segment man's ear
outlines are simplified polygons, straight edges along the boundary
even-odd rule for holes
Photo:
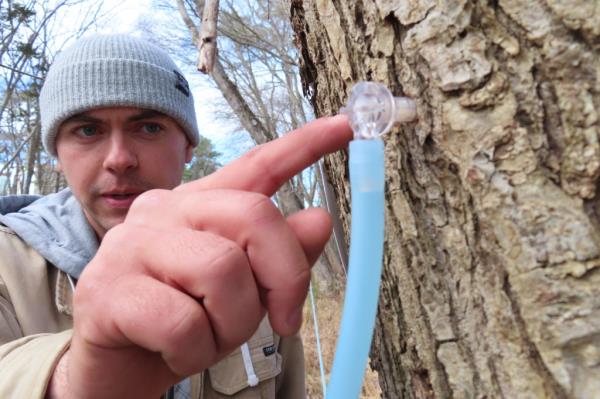
[[[191,162],[191,161],[193,157],[193,151],[194,147],[190,144],[188,144],[186,150],[185,158],[185,162],[187,163]]]
[[[63,171],[62,165],[59,159],[57,158],[56,164],[55,166],[55,170],[62,173]]]

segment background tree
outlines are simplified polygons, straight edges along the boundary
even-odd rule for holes
[[[183,180],[186,182],[198,179],[208,175],[216,171],[221,165],[217,159],[222,155],[217,151],[216,151],[212,142],[201,135],[198,145],[194,150],[192,162],[187,165],[184,173]]]
[[[370,359],[378,371],[385,398],[591,398],[600,396],[600,239],[598,180],[600,173],[600,147],[598,141],[598,109],[600,105],[600,12],[596,2],[539,0],[466,1],[462,0],[292,1],[292,20],[301,54],[303,84],[318,116],[333,114],[345,103],[352,85],[361,79],[385,82],[396,95],[405,94],[417,100],[419,120],[386,136],[387,194],[385,269],[376,336]],[[344,154],[328,157],[327,166],[348,226],[347,177],[346,158]]]
[[[242,1],[221,0],[219,14],[219,47],[218,56],[210,77],[226,102],[212,107],[214,115],[248,134],[252,145],[263,144],[303,125],[311,116],[301,92],[298,78],[297,51],[293,44],[293,34],[289,19],[289,2]],[[176,3],[158,1],[154,7],[171,16],[176,6],[184,28],[183,35],[173,32],[172,18],[168,20],[170,30],[163,30],[155,24],[145,24],[144,29],[159,42],[172,42],[172,54],[186,64],[195,66],[200,44],[201,18],[203,11],[204,1],[177,0]],[[317,186],[322,184],[319,170],[315,168],[296,177],[282,186],[275,198],[280,209],[286,216],[305,207],[319,205],[322,198],[322,188],[317,193]],[[343,271],[337,250],[332,242],[327,247],[324,255],[315,269],[319,277],[318,281],[324,289],[338,288]],[[159,33],[168,31],[169,38]]]
[[[14,1],[0,1],[0,194],[19,194],[38,193],[43,194],[56,191],[65,186],[65,182],[54,169],[54,160],[46,155],[42,149],[40,120],[38,98],[41,85],[54,55],[68,40],[81,35],[95,23],[101,9],[101,1],[69,0],[42,0]],[[65,33],[62,22],[67,14],[79,11],[77,22],[70,31]]]

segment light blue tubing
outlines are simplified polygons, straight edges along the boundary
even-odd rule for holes
[[[373,140],[355,140],[350,143],[350,157],[349,161],[351,190],[351,239],[348,275],[343,314],[331,376],[326,395],[326,399],[353,399],[359,397],[371,343],[377,309],[382,266],[384,230],[384,148],[382,139]]]

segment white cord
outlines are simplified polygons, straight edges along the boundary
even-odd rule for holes
[[[242,356],[245,369],[247,376],[248,385],[252,387],[258,385],[259,381],[258,377],[256,376],[252,362],[248,344],[246,341],[241,347]]]
[[[74,293],[75,289],[75,285],[71,276],[67,273],[65,273],[69,282],[70,285],[73,293]]]
[[[310,298],[312,314],[313,318],[315,335],[316,339],[317,351],[319,362],[323,395],[325,398],[326,390],[326,383],[322,353],[320,342],[319,330],[317,317],[315,305],[312,282],[309,287],[310,293]]]

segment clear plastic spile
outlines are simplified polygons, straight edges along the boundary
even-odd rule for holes
[[[414,101],[407,97],[394,97],[384,84],[373,82],[360,82],[352,88],[351,94],[347,106],[342,108],[341,112],[348,115],[350,125],[354,132],[354,138],[358,140],[375,139],[388,131],[395,123],[408,122],[416,119],[416,106]]]

